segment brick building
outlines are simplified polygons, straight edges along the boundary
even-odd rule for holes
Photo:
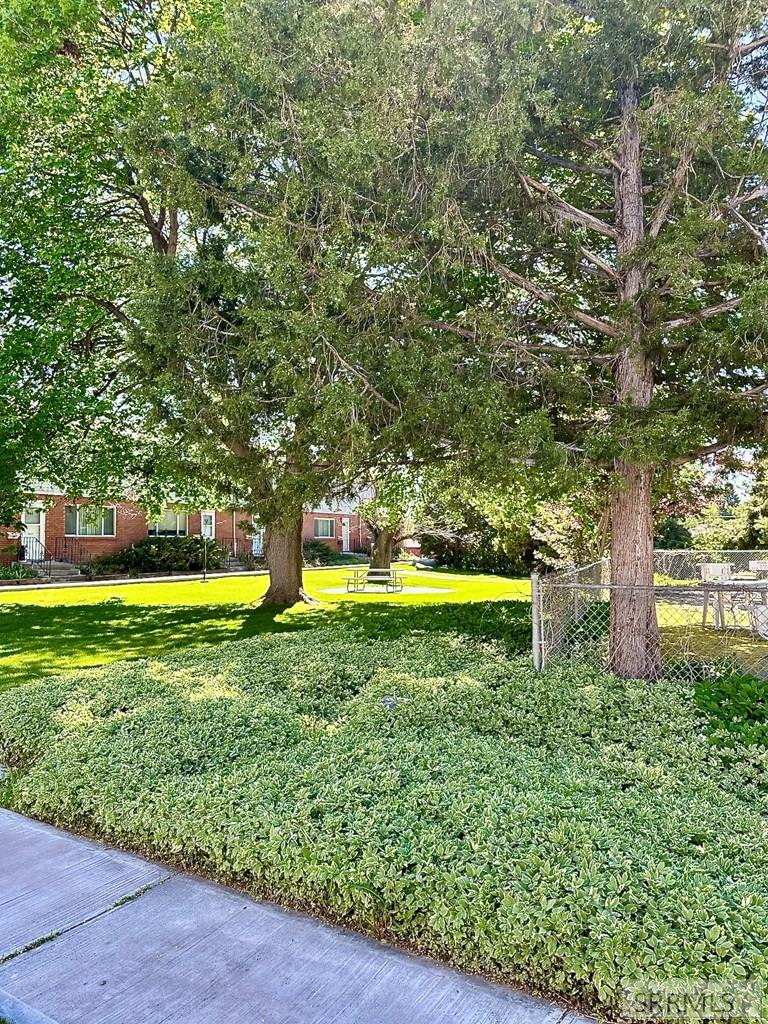
[[[150,520],[139,506],[128,500],[101,507],[90,504],[87,499],[70,499],[46,485],[39,485],[35,497],[23,511],[24,529],[20,532],[7,531],[7,543],[0,546],[5,549],[0,555],[6,562],[18,558],[17,546],[24,547],[23,555],[33,560],[44,558],[76,563],[90,557],[119,551],[148,536],[206,536],[236,556],[248,554],[261,555],[263,551],[263,532],[255,522],[251,513],[234,510],[169,508],[156,520]],[[339,553],[368,551],[371,536],[352,503],[335,503],[304,512],[303,537],[304,541],[319,540]]]

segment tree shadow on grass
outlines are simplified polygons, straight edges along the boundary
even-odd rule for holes
[[[156,605],[123,605],[105,602],[100,604],[61,606],[11,605],[0,607],[0,688],[74,668],[167,653],[188,647],[207,645],[262,633],[302,628],[292,622],[280,622],[275,619],[279,610],[226,604],[182,606]]]
[[[511,651],[525,650],[529,644],[530,608],[524,601],[501,601],[407,605],[345,601],[332,605],[317,605],[297,612],[265,605],[219,604],[185,606],[153,605],[125,605],[107,601],[98,604],[59,606],[29,605],[0,605],[0,689],[71,669],[111,663],[115,661],[167,654],[191,647],[203,646],[270,633],[278,633],[332,626],[375,639],[395,638],[411,633],[457,633],[501,642]]]
[[[307,611],[300,617],[316,626],[332,623],[373,639],[397,638],[407,634],[428,633],[453,633],[488,640],[500,641],[513,652],[530,648],[531,611],[529,602],[517,600],[491,600],[493,601],[439,602],[416,604],[339,602],[332,610]]]

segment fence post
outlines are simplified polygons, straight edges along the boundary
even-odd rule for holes
[[[540,582],[540,578],[538,573],[531,573],[532,626],[532,649],[534,669],[537,671],[541,671],[543,667],[543,657],[541,627]]]

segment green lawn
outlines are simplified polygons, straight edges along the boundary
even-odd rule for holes
[[[483,614],[481,606],[463,607],[465,602],[518,601],[529,600],[529,581],[490,576],[410,571],[406,579],[407,586],[431,589],[433,593],[409,595],[362,594],[353,595],[325,593],[343,587],[349,568],[326,571],[306,571],[305,584],[317,605],[298,605],[283,612],[258,606],[267,586],[267,576],[236,576],[215,580],[50,589],[8,591],[0,593],[0,689],[73,668],[103,664],[129,658],[168,653],[187,647],[243,638],[263,633],[292,631],[335,622],[353,624],[373,635],[389,632],[395,634],[415,628],[437,630],[465,617],[475,633],[484,631],[482,617],[496,619],[504,615],[503,607]]]

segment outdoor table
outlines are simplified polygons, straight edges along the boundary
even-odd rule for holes
[[[402,573],[394,569],[374,569],[364,566],[352,570],[352,575],[346,579],[347,592],[352,593],[365,592],[367,585],[379,586],[383,585],[388,593],[400,592],[403,588]]]
[[[714,596],[713,619],[714,628],[726,628],[725,617],[725,596],[737,593],[754,593],[760,595],[760,603],[764,605],[768,604],[768,580],[751,577],[740,574],[726,581],[719,582],[711,581],[705,581],[704,592],[702,625],[707,626],[710,595]]]

